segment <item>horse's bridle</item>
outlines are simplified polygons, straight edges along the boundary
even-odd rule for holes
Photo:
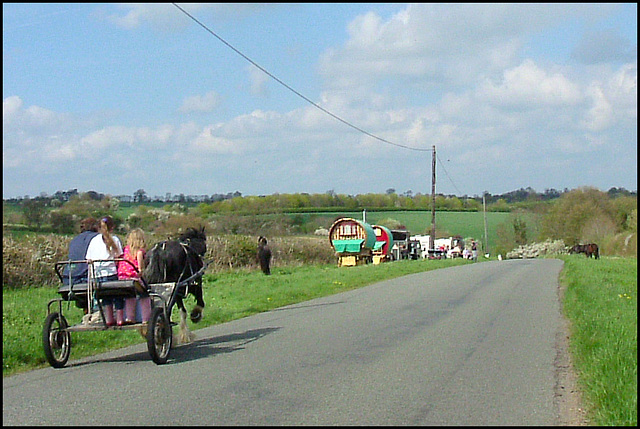
[[[190,243],[190,239],[186,239],[185,241],[179,241],[179,242],[183,249],[185,253],[189,268],[191,273],[195,273],[194,268],[192,265],[192,262],[189,257],[189,251],[193,252],[198,258],[202,263],[202,258],[200,254],[194,250]],[[180,276],[178,282],[183,278],[187,271],[187,265],[186,263]],[[189,284],[185,284],[185,297],[189,292]]]
[[[189,251],[193,252],[200,260],[202,263],[202,256],[196,251],[195,251],[191,245],[191,240],[192,239],[188,238],[184,240],[178,240],[178,242],[182,247],[185,253],[188,262],[191,273],[195,272],[192,265],[192,261],[188,258],[189,254]],[[183,279],[187,271],[187,266],[186,263],[178,279],[178,283]],[[167,241],[167,240],[155,244],[154,248],[160,246],[164,251]],[[164,269],[163,276],[166,280],[167,273],[166,272],[166,264],[164,264],[163,270]],[[188,283],[185,287],[185,297],[189,291],[189,287]]]

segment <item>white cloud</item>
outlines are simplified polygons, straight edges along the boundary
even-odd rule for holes
[[[604,94],[601,87],[594,85],[588,90],[592,99],[592,106],[586,114],[584,125],[589,131],[601,131],[609,127],[612,123],[614,119],[613,114],[614,112],[611,104]]]
[[[357,88],[364,86],[370,89],[380,81],[391,76],[402,79],[403,84],[420,90],[438,91],[445,87],[452,88],[475,85],[484,80],[500,78],[504,70],[516,66],[522,62],[520,55],[524,43],[540,31],[577,17],[604,14],[614,7],[606,5],[582,5],[578,8],[564,4],[439,4],[426,3],[410,5],[387,20],[372,12],[356,17],[348,26],[349,39],[341,46],[328,48],[320,58],[320,69],[327,86],[337,88]]]
[[[239,141],[217,136],[214,132],[214,127],[205,127],[199,135],[193,140],[192,148],[198,153],[202,155],[213,154],[229,154],[238,155],[243,152],[241,145]]]
[[[612,75],[607,83],[607,91],[618,113],[626,120],[630,120],[637,121],[637,61],[636,63],[623,65],[619,70]]]
[[[267,87],[266,84],[270,77],[266,75],[263,71],[252,65],[248,66],[250,86],[250,90],[253,95],[264,97],[268,95]]]
[[[3,99],[3,141],[10,137],[11,133],[22,133],[28,130],[32,133],[36,132],[46,134],[54,133],[68,128],[71,124],[69,115],[54,112],[50,110],[37,106],[29,106],[25,110],[23,100],[18,96],[11,96]]]
[[[221,104],[221,98],[215,91],[211,91],[203,95],[198,95],[187,97],[184,99],[182,104],[178,110],[182,113],[201,112],[212,112]]]
[[[496,105],[507,107],[537,108],[543,105],[569,106],[579,103],[582,97],[579,87],[559,72],[549,73],[539,67],[531,60],[526,60],[516,68],[505,70],[502,81],[497,84],[487,81],[478,89],[478,95],[489,100]]]
[[[23,101],[17,96],[11,96],[3,99],[3,122],[8,122],[12,121],[14,117],[18,114],[23,105]]]
[[[33,168],[40,168],[48,171],[52,169],[52,161],[72,159],[74,155],[71,149],[76,138],[71,130],[82,126],[80,122],[73,119],[70,115],[55,112],[35,105],[27,107],[19,96],[11,96],[3,99],[3,167],[29,170]]]
[[[123,10],[123,14],[112,14],[107,17],[109,21],[122,28],[131,30],[147,24],[160,31],[173,31],[183,29],[194,22],[174,5],[169,3],[132,3],[130,4],[120,4],[119,7]],[[180,3],[179,6],[191,15],[196,15],[200,12],[208,12],[209,16],[220,19],[237,18],[252,12],[268,6],[249,3],[234,3],[230,4],[214,3]]]
[[[591,132],[600,132],[618,126],[633,126],[633,123],[637,123],[637,64],[628,64],[622,66],[618,71],[604,75],[605,81],[595,80],[589,85],[586,91],[587,95],[591,101],[589,109],[584,114],[582,125]]]

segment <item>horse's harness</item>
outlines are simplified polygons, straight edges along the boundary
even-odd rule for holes
[[[187,272],[187,268],[189,268],[192,274],[196,272],[193,267],[191,258],[189,258],[189,251],[192,251],[200,260],[202,263],[202,257],[195,251],[191,245],[191,239],[187,238],[185,241],[179,240],[178,241],[182,248],[185,254],[186,259],[189,265],[185,264],[183,270],[178,278],[177,283],[181,281]],[[160,245],[164,251],[167,241],[163,241],[163,242],[156,244],[156,246]],[[189,284],[186,284],[184,296],[188,295],[189,289]],[[163,268],[164,269],[163,276],[166,280],[167,275],[166,270],[166,262]]]

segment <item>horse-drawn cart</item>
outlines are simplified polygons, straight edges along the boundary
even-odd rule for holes
[[[200,269],[188,277],[175,282],[147,284],[142,280],[133,279],[98,282],[93,274],[93,264],[104,262],[131,263],[123,259],[112,259],[110,260],[78,261],[63,261],[55,264],[55,271],[61,282],[58,292],[62,296],[49,301],[43,329],[43,345],[46,358],[50,365],[56,368],[64,367],[69,359],[71,348],[71,333],[111,330],[127,330],[138,329],[143,333],[146,329],[146,337],[149,354],[156,364],[163,364],[167,362],[172,345],[173,327],[177,324],[170,319],[173,305],[187,296],[191,287],[200,282],[208,264],[203,264]],[[151,311],[148,321],[142,321],[138,316],[134,324],[112,325],[107,324],[103,300],[110,300],[116,298],[132,298],[148,295],[151,299]],[[79,263],[88,264],[89,268],[86,282],[73,284],[70,277],[65,278],[64,268]],[[83,308],[86,312],[81,323],[69,326],[67,319],[63,314],[63,306],[69,308],[71,302],[75,302],[76,307]]]

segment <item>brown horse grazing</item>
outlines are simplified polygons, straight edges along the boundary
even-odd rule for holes
[[[599,259],[599,250],[598,245],[594,243],[584,244],[585,245],[578,244],[569,249],[569,254],[578,253],[585,253],[586,257],[590,258],[593,256],[597,259]]]

